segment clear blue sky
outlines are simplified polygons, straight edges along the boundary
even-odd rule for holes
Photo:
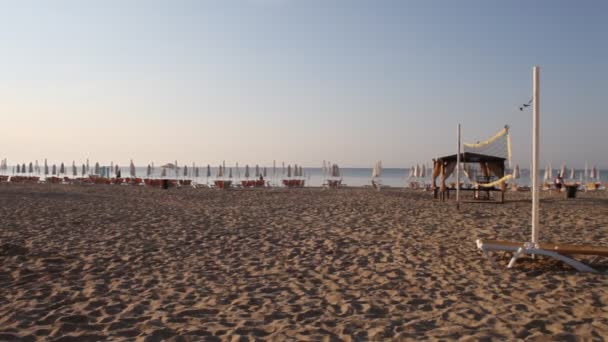
[[[608,168],[608,38],[608,1],[295,1],[285,0],[199,1],[3,1],[0,16],[0,104],[1,108],[0,157],[19,162],[45,158],[57,162],[81,161],[88,157],[103,163],[135,161],[139,163],[175,161],[218,164],[223,158],[230,162],[271,164],[273,160],[317,166],[326,158],[346,166],[369,166],[381,158],[386,166],[406,166],[454,151],[457,122],[462,122],[464,141],[476,141],[491,136],[505,124],[512,126],[515,161],[526,167],[530,164],[531,112],[520,112],[517,107],[531,98],[532,65],[542,66],[542,160],[557,165],[566,160],[581,168],[585,161]]]

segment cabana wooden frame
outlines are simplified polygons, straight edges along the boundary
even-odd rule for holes
[[[443,201],[449,199],[450,191],[455,191],[456,188],[446,187],[445,180],[449,177],[456,167],[458,155],[456,154],[435,158],[432,179],[432,186],[434,198]],[[474,153],[468,153],[462,152],[460,155],[460,163],[476,163],[480,165],[483,173],[488,179],[493,174],[500,179],[505,176],[505,164],[506,158]],[[491,187],[472,189],[465,189],[461,188],[460,191],[473,191],[477,193],[484,192],[489,196],[489,192],[500,192],[501,197],[500,201],[474,201],[485,203],[504,203],[504,193],[506,190],[506,184],[502,182],[500,188]],[[438,177],[440,178],[440,183],[439,187],[435,184]]]

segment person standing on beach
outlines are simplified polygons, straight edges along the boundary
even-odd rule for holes
[[[554,182],[555,187],[559,193],[561,191],[563,184],[563,178],[558,174],[555,179]]]

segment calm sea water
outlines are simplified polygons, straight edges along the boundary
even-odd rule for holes
[[[424,178],[410,178],[409,173],[409,169],[399,168],[383,168],[382,179],[383,184],[393,187],[403,187],[408,185],[410,181],[415,180],[422,182],[431,183],[431,169],[427,173],[428,177]],[[343,183],[349,186],[358,186],[371,185],[370,181],[372,172],[372,168],[341,168]],[[211,167],[211,177],[206,177],[207,171],[206,167],[199,168],[199,176],[197,179],[189,166],[189,176],[183,176],[183,170],[179,171],[178,176],[179,180],[185,178],[194,180],[201,183],[211,182],[216,179],[217,167]],[[320,186],[324,183],[325,179],[321,168],[304,168],[304,177],[306,180],[306,186]],[[274,176],[271,168],[267,168],[267,174],[265,179],[280,185],[281,179],[286,178],[286,169],[285,171],[278,167]],[[521,185],[530,185],[531,182],[528,170],[524,169],[521,172],[521,178],[515,181]],[[236,181],[244,180],[244,168],[240,167],[239,172],[234,168],[232,168],[233,178]],[[147,167],[136,167],[136,177],[146,177]],[[602,183],[608,182],[608,170],[600,170],[600,178]],[[152,175],[153,178],[161,178],[161,169],[156,167]],[[128,167],[121,167],[122,177],[129,177],[129,171]],[[176,178],[175,171],[167,170],[167,178]],[[576,180],[580,180],[580,175],[584,174],[584,170],[576,170]],[[251,179],[255,179],[255,171],[253,167],[250,170]],[[542,181],[544,170],[539,171],[539,180]],[[559,171],[554,168],[553,173],[554,177]],[[71,176],[71,166],[67,170]],[[453,175],[448,181],[454,181]],[[78,171],[80,177],[80,167]]]

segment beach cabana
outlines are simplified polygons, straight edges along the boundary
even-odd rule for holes
[[[465,164],[478,164],[482,174],[476,178],[477,187],[464,189],[461,185],[459,191],[474,191],[477,199],[479,199],[479,192],[485,192],[489,198],[489,192],[500,192],[501,196],[501,203],[504,202],[504,194],[506,187],[504,182],[505,174],[505,162],[507,158],[475,153],[462,152],[460,155],[460,163]],[[450,196],[450,192],[456,190],[456,183],[446,185],[446,181],[456,169],[458,159],[458,155],[454,154],[437,158],[434,161],[434,166],[432,176],[432,188],[434,192],[434,198],[438,198],[444,200]],[[439,188],[436,184],[439,177],[440,183]],[[508,178],[512,178],[510,174]]]

